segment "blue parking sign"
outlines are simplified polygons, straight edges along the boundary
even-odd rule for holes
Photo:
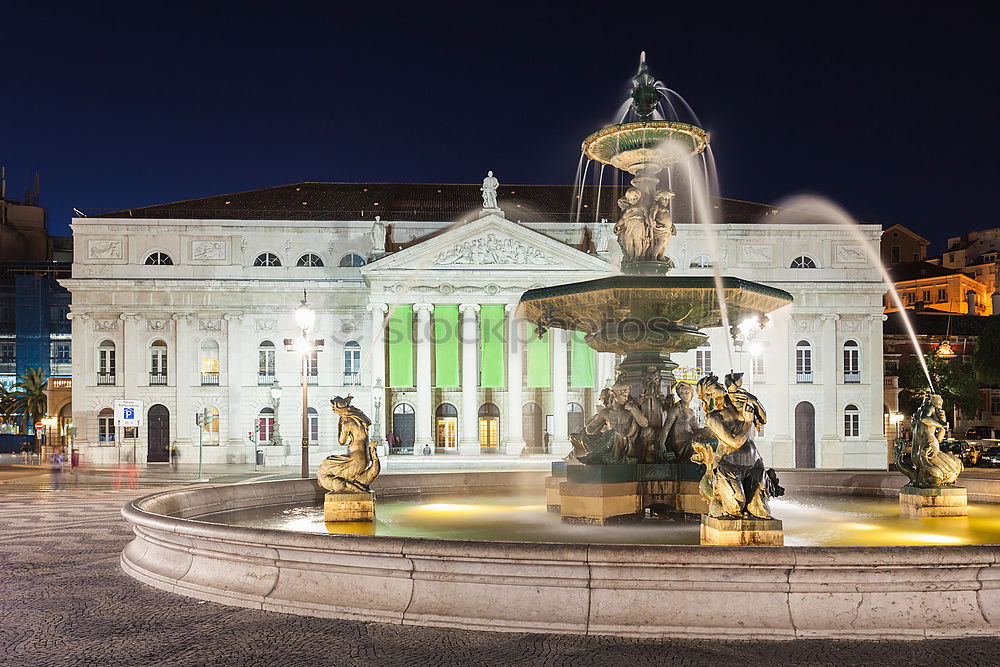
[[[134,420],[135,418],[134,412],[134,408],[128,407],[123,409],[123,420]]]

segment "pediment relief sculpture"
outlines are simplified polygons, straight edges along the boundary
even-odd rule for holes
[[[434,265],[549,265],[556,264],[557,260],[540,250],[512,238],[501,238],[492,233],[479,238],[464,242],[441,252],[434,261]]]

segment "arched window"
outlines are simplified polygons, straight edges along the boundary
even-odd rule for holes
[[[319,440],[319,414],[315,408],[310,407],[307,411],[309,431],[309,440],[310,444],[317,444]]]
[[[258,443],[263,444],[273,444],[274,430],[274,410],[269,407],[262,408],[258,415],[257,423]]]
[[[275,345],[269,340],[263,340],[258,347],[258,385],[263,386],[267,386],[273,384],[275,377]]]
[[[162,340],[156,340],[151,344],[150,351],[150,357],[149,384],[152,386],[165,386],[167,382],[167,344]]]
[[[115,385],[116,369],[116,347],[114,342],[109,340],[104,340],[99,344],[98,351],[98,370],[97,385]]]
[[[844,436],[847,438],[856,438],[860,437],[860,412],[856,405],[852,404],[848,404],[845,408],[844,415]]]
[[[705,254],[700,254],[693,259],[689,265],[689,268],[711,268],[713,265],[711,258]]]
[[[498,449],[499,445],[499,422],[500,412],[498,407],[492,403],[484,403],[480,408],[478,412],[479,420],[479,439],[481,448],[494,451]]]
[[[212,385],[217,386],[219,383],[219,343],[213,339],[206,339],[201,343],[200,352],[201,380],[201,385]]]
[[[817,268],[816,262],[811,258],[802,254],[791,261],[790,268],[801,269],[813,269]]]
[[[263,253],[257,256],[254,261],[253,266],[258,267],[277,267],[281,266],[281,262],[277,255],[267,252],[268,253]]]
[[[807,341],[801,339],[796,345],[795,351],[796,383],[813,383],[812,351],[811,344]]]
[[[393,407],[392,422],[392,439],[390,443],[391,451],[398,453],[408,452],[413,453],[414,444],[415,416],[413,405],[405,403],[398,403]]]
[[[98,442],[114,442],[115,438],[114,416],[114,412],[112,408],[104,408],[98,412]]]
[[[145,265],[172,265],[173,263],[171,257],[165,253],[161,252],[153,252],[145,258]]]
[[[308,253],[301,256],[297,261],[297,267],[323,267],[324,265],[322,258],[313,253]]]
[[[339,265],[341,267],[360,267],[366,264],[365,260],[359,255],[355,253],[349,253],[341,258]]]
[[[435,413],[436,431],[436,447],[446,449],[452,449],[457,447],[457,422],[458,412],[454,405],[449,403],[443,403],[438,406]]]
[[[202,444],[205,446],[217,446],[219,443],[219,412],[217,408],[213,407],[207,407],[200,415],[200,424],[202,431]]]
[[[360,374],[361,352],[360,344],[353,340],[345,343],[344,350],[344,386],[360,386]]]
[[[853,340],[849,340],[844,343],[843,351],[844,369],[844,383],[861,383],[860,362],[860,348],[858,342]]]
[[[695,350],[695,366],[700,369],[701,375],[706,375],[712,373],[712,354],[711,345],[707,343]]]

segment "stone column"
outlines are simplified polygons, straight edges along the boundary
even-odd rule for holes
[[[385,438],[388,408],[385,398],[386,377],[385,368],[385,317],[389,309],[388,303],[371,303],[366,306],[371,318],[370,327],[369,347],[362,358],[362,366],[359,372],[364,374],[366,365],[368,369],[368,383],[371,389],[371,397],[373,409],[372,419],[373,427],[377,424],[380,429],[381,433],[372,433],[371,437],[381,441]],[[376,417],[373,410],[376,404],[380,405],[379,410],[383,413]]]
[[[821,468],[842,466],[843,414],[843,406],[839,405],[837,398],[837,389],[841,379],[839,375],[837,362],[839,351],[836,332],[836,323],[841,317],[836,314],[824,314],[820,316],[822,332],[820,339],[819,364],[817,378],[822,385],[822,405],[825,416],[817,421],[817,427],[822,427],[822,432],[817,433],[819,448],[816,458],[816,466]],[[817,417],[821,412],[820,406],[815,406]]]
[[[522,356],[524,339],[522,335],[523,331],[523,320],[518,316],[517,303],[505,305],[507,316],[507,325],[506,329],[507,337],[507,434],[505,451],[510,455],[518,455],[526,445],[523,434],[523,387]]]
[[[193,355],[193,335],[191,330],[192,314],[174,313],[171,318],[175,321],[175,347],[173,357],[174,381],[176,396],[177,415],[171,415],[171,420],[175,425],[176,441],[179,446],[191,446],[194,427],[194,413],[191,406],[191,388],[195,385],[194,377],[197,366],[197,362]]]
[[[430,315],[433,309],[433,304],[414,304],[413,308],[417,316],[417,346],[415,419],[414,454],[421,455],[425,446],[430,446],[432,453],[434,449],[431,426],[432,416],[431,349],[431,322]]]
[[[861,350],[862,360],[861,370],[863,383],[869,383],[870,394],[869,421],[870,435],[868,439],[883,446],[880,450],[873,451],[868,460],[870,467],[881,467],[884,461],[887,466],[891,461],[890,449],[895,434],[886,434],[882,408],[884,404],[884,393],[883,324],[887,317],[883,312],[867,316],[870,321],[867,343],[862,342]]]
[[[550,435],[550,450],[553,455],[564,456],[569,453],[571,448],[568,436],[567,404],[568,400],[567,331],[563,329],[551,328],[549,332],[552,340],[552,399],[553,431]]]
[[[477,304],[462,304],[458,307],[462,317],[460,329],[462,352],[461,361],[462,365],[461,374],[462,389],[458,452],[462,455],[481,455],[481,450],[479,441],[478,424],[479,348],[476,314],[481,310]]]
[[[247,445],[246,432],[252,429],[252,420],[245,417],[243,413],[243,394],[242,389],[248,376],[245,363],[251,354],[248,350],[249,341],[244,328],[244,315],[240,313],[224,314],[226,322],[226,338],[228,394],[226,414],[228,438],[227,446],[244,448],[243,457],[250,451]],[[220,439],[222,434],[220,423]],[[245,460],[246,464],[253,460]]]

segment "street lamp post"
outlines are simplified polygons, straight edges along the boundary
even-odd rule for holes
[[[295,310],[295,319],[301,335],[297,341],[285,340],[286,348],[296,349],[301,353],[302,359],[302,426],[301,449],[301,477],[306,480],[310,475],[309,448],[308,393],[309,365],[311,354],[314,350],[318,350],[323,344],[323,340],[310,340],[309,336],[314,327],[316,314],[307,301],[305,289],[302,300]]]

